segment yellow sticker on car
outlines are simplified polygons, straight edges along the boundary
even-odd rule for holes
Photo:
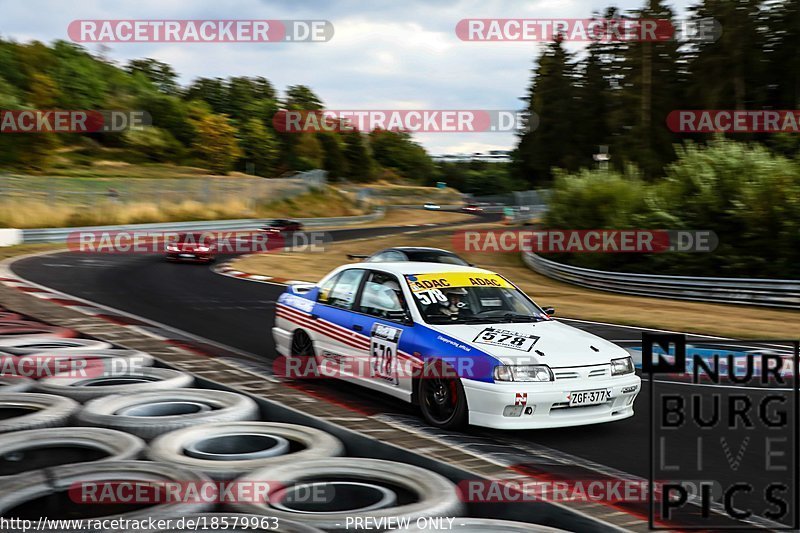
[[[496,274],[461,272],[447,272],[440,273],[409,275],[405,276],[413,292],[425,291],[433,289],[442,289],[450,287],[489,287],[510,288],[513,286],[501,276]]]

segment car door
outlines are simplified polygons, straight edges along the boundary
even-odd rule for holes
[[[413,344],[414,329],[401,287],[399,279],[393,274],[378,270],[368,270],[358,298],[357,312],[352,314],[352,329],[366,336],[358,355],[349,366],[356,370],[353,377],[359,384],[394,396],[409,401],[412,387],[411,372],[411,357],[402,347]]]
[[[314,338],[318,361],[332,371],[350,376],[351,372],[346,363],[358,357],[367,339],[353,328],[353,311],[365,272],[363,269],[346,269],[321,285],[315,307],[311,316],[312,327],[315,334]]]

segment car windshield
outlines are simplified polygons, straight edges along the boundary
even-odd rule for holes
[[[443,252],[423,250],[414,251],[406,250],[404,252],[410,261],[421,262],[429,262],[467,266],[470,264],[454,254]]]
[[[500,275],[489,273],[457,272],[409,275],[405,277],[414,298],[415,302],[425,322],[432,324],[533,322],[549,319],[546,314],[520,291]]]

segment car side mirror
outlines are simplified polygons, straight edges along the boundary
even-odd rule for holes
[[[544,307],[543,310],[546,314],[551,316],[555,314],[555,308],[553,307]]]
[[[412,319],[406,311],[389,311],[386,315],[388,319],[398,321],[408,325],[414,324],[413,323]]]

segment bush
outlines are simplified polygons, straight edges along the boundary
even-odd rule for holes
[[[686,230],[713,230],[717,235],[720,245],[713,253],[670,253],[633,255],[627,254],[595,254],[559,255],[556,259],[587,267],[650,273],[685,275],[778,278],[800,278],[800,168],[796,162],[772,153],[761,145],[751,145],[716,138],[706,146],[689,143],[678,149],[678,160],[666,168],[666,179],[650,185],[644,184],[633,171],[623,175],[611,171],[587,170],[574,175],[561,174],[556,177],[546,222],[549,227],[566,229],[627,228]]]

